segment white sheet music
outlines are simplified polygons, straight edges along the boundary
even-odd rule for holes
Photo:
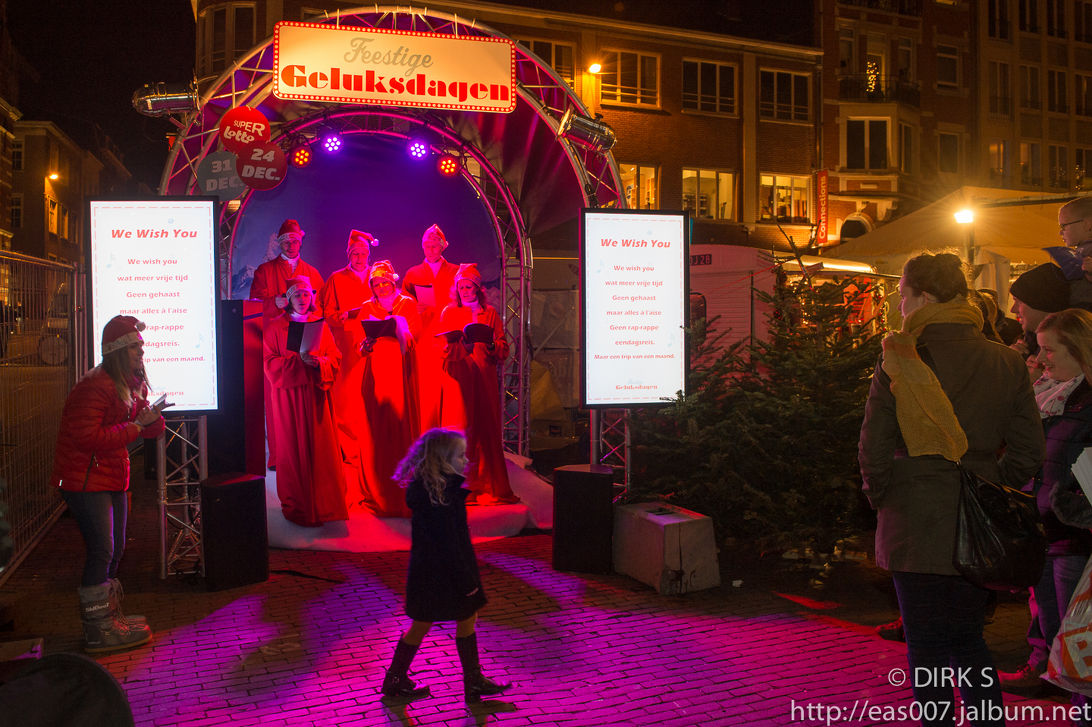
[[[1073,473],[1077,479],[1086,497],[1092,502],[1092,448],[1085,448],[1071,467]]]

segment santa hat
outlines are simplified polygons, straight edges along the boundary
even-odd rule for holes
[[[459,268],[455,275],[454,281],[456,285],[462,280],[469,280],[473,282],[480,288],[482,285],[482,276],[475,263],[467,263],[465,264],[460,264]]]
[[[103,329],[102,340],[102,355],[106,355],[135,343],[144,341],[139,333],[145,329],[145,324],[134,317],[118,315],[111,319]]]
[[[1069,284],[1060,269],[1051,263],[1043,263],[1019,276],[1010,286],[1010,295],[1036,310],[1048,313],[1058,312],[1069,307]]]
[[[433,224],[424,232],[422,239],[422,245],[426,242],[437,242],[441,245],[441,249],[445,249],[449,244],[443,232],[437,224]]]
[[[384,279],[393,284],[397,282],[399,277],[394,271],[392,263],[388,260],[382,260],[376,262],[372,267],[369,273],[369,285],[373,284],[376,279]]]
[[[301,242],[305,234],[296,220],[292,219],[286,219],[279,228],[277,238],[278,242],[288,239],[296,238]]]
[[[369,233],[354,229],[350,232],[347,248],[347,254],[351,253],[354,248],[358,246],[364,246],[365,250],[370,252],[368,246],[377,246],[379,241]]]
[[[302,290],[306,290],[314,294],[314,289],[309,278],[305,276],[297,276],[285,280],[286,289],[284,296],[289,299],[296,292]]]

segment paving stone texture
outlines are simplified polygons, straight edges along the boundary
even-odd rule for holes
[[[151,644],[95,659],[115,676],[127,694],[138,726],[237,727],[496,725],[713,727],[723,725],[914,725],[904,645],[880,640],[872,628],[897,616],[888,576],[865,562],[838,562],[817,589],[816,570],[781,558],[721,553],[724,586],[681,596],[664,596],[625,576],[557,572],[551,566],[552,536],[539,532],[476,546],[489,599],[478,626],[484,672],[515,684],[503,698],[469,708],[464,705],[451,625],[436,625],[418,655],[411,675],[432,687],[433,697],[407,704],[382,699],[376,691],[405,620],[400,608],[408,554],[272,550],[270,579],[259,584],[210,593],[195,576],[158,577],[158,524],[148,485],[139,486],[121,578],[126,587],[125,611],[146,615],[156,634]],[[74,521],[64,516],[4,584],[16,627],[0,639],[44,636],[46,653],[81,650],[75,588],[82,565],[82,544]],[[1002,669],[1016,668],[1025,656],[1026,603],[1020,595],[1004,595],[986,635]],[[1064,725],[1068,698],[1060,693],[1035,700],[1005,695],[1010,726]]]

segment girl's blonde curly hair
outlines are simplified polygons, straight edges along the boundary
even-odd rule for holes
[[[421,479],[430,500],[435,506],[448,504],[444,495],[447,476],[451,474],[463,474],[454,469],[451,462],[459,442],[465,442],[465,435],[457,430],[438,428],[433,428],[421,435],[411,446],[406,455],[398,464],[394,473],[394,479],[405,486],[415,479]]]

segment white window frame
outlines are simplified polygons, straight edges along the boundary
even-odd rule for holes
[[[198,57],[202,66],[201,74],[221,73],[243,53],[251,49],[257,41],[257,8],[255,2],[232,2],[204,8],[199,17],[197,27]],[[250,45],[245,48],[235,48],[237,18],[239,9],[249,9],[251,13]],[[224,12],[224,46],[220,53],[215,53],[213,33],[214,19],[217,13]]]
[[[600,75],[600,103],[632,107],[660,108],[660,92],[661,58],[660,54],[651,54],[611,48],[601,50],[603,60]],[[622,72],[621,63],[631,57],[636,64],[637,85],[632,94],[628,92],[624,94],[621,79]],[[652,84],[653,98],[649,99],[643,95],[645,86],[644,65],[647,60],[655,61],[655,77]],[[623,95],[633,95],[637,100],[623,100]],[[607,83],[612,74],[615,78],[615,83]]]
[[[938,59],[943,58],[954,60],[955,75],[954,82],[947,79],[941,80],[939,72],[936,79],[937,89],[957,89],[961,87],[962,83],[962,66],[959,46],[945,43],[936,45],[936,54]]]
[[[628,190],[623,189],[623,194],[626,198],[628,207],[635,209],[660,209],[659,187],[660,171],[658,166],[649,164],[631,163],[633,164],[618,162],[620,176],[624,178],[627,173],[626,168],[631,167],[633,171],[634,183],[631,197]],[[648,190],[644,183],[645,176],[642,172],[651,170],[651,200],[649,197]]]
[[[680,175],[680,181],[686,180],[686,172],[695,172],[696,186],[694,198],[688,206],[686,196],[683,191],[682,208],[691,212],[691,216],[696,219],[727,220],[736,220],[739,216],[736,208],[737,174],[730,170],[710,168],[682,167]],[[711,200],[707,201],[705,207],[713,208],[704,214],[699,195],[702,185],[703,174],[712,175],[712,183],[714,188]],[[721,199],[723,190],[721,185],[727,181],[731,188],[727,196],[727,205],[731,208],[727,210],[722,208]]]
[[[771,172],[760,172],[758,221],[771,223],[779,221],[788,224],[807,224],[814,220],[815,211],[812,196],[813,177],[808,175],[779,174]],[[802,200],[806,205],[807,216],[789,214],[784,220],[774,213],[778,202],[782,201],[780,198],[769,206],[770,214],[763,214],[763,194],[762,189],[767,186],[774,190],[786,188],[790,189],[789,204],[795,206],[797,200],[795,192],[800,188],[795,182],[804,181]],[[789,180],[789,185],[779,184],[782,180]],[[771,184],[766,184],[767,179],[771,180]],[[797,219],[803,217],[807,219]]]
[[[732,116],[737,115],[738,101],[738,67],[734,64],[695,58],[684,58],[682,62],[681,109],[687,113],[697,113]],[[697,95],[690,106],[685,89],[688,66],[692,66],[696,75],[695,82],[697,89]],[[702,88],[703,66],[712,66],[715,76],[713,94],[704,93]],[[731,80],[731,98],[726,101],[720,96],[720,90],[724,73],[729,73]],[[714,108],[701,108],[704,99],[711,95],[713,99]]]
[[[576,48],[574,44],[555,40],[528,36],[521,36],[513,39],[544,60],[554,70],[556,74],[572,88],[575,88],[576,70]],[[563,66],[559,66],[558,50],[562,48],[567,49],[569,54],[569,66],[567,75]],[[549,50],[545,56],[541,51],[543,50]]]
[[[843,160],[842,165],[846,170],[859,171],[889,171],[892,166],[892,143],[891,139],[892,129],[892,120],[887,117],[849,117],[843,126],[842,135]],[[864,162],[862,166],[850,167],[849,162],[849,127],[851,123],[862,123],[864,131],[863,138],[863,148]],[[874,169],[871,165],[871,152],[873,145],[871,136],[873,122],[881,122],[885,124],[883,144],[885,164]]]
[[[759,76],[759,118],[763,120],[790,122],[809,122],[812,117],[812,77],[810,73],[774,68],[761,68]],[[783,75],[790,84],[790,100],[786,116],[781,115],[784,105],[778,99],[778,84]],[[807,98],[803,106],[804,114],[800,114],[801,105],[796,97],[797,79],[804,79],[804,86],[807,90]],[[769,101],[764,100],[762,96],[765,85],[762,79],[768,74],[772,75],[773,83],[773,99]]]

